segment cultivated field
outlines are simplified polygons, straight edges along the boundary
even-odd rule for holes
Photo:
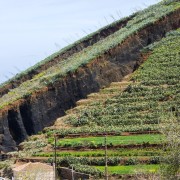
[[[178,123],[180,112],[180,33],[179,25],[169,22],[168,17],[174,13],[178,17],[180,6],[180,2],[176,0],[165,0],[144,10],[138,12],[127,18],[118,21],[86,37],[58,52],[25,72],[24,75],[40,68],[38,73],[33,74],[32,78],[24,80],[20,85],[18,79],[23,79],[23,73],[1,86],[1,88],[5,88],[8,83],[17,82],[16,86],[0,98],[0,108],[1,116],[0,127],[7,125],[6,129],[10,134],[14,144],[8,146],[14,146],[20,142],[19,151],[10,153],[12,157],[15,157],[23,161],[37,161],[54,162],[55,150],[56,152],[57,168],[61,166],[72,167],[77,171],[90,174],[98,179],[104,177],[105,166],[107,161],[109,177],[113,177],[119,179],[123,177],[135,176],[139,173],[144,174],[151,174],[158,173],[161,166],[162,158],[166,154],[170,152],[170,148],[165,148],[168,143],[167,137],[163,131],[163,127],[170,127],[172,116]],[[58,88],[67,94],[75,94],[76,87],[71,80],[76,76],[79,71],[85,72],[85,69],[92,73],[92,77],[96,77],[96,73],[102,74],[103,68],[109,63],[106,58],[112,56],[110,62],[120,66],[123,76],[122,80],[118,82],[113,82],[113,78],[109,78],[111,82],[106,86],[98,84],[99,91],[96,89],[86,92],[94,92],[88,94],[86,98],[72,100],[58,99]],[[55,62],[54,58],[61,55],[85,41],[90,41],[90,39],[106,29],[114,27],[122,23],[113,33],[98,38],[87,46],[78,51],[61,58]],[[147,37],[154,33],[148,33],[157,25],[167,21],[175,30],[160,31],[161,36],[157,36]],[[135,58],[138,58],[136,65],[128,64],[129,60],[126,58],[128,53],[136,54]],[[80,86],[88,79],[86,73],[82,74],[81,79],[76,79],[76,83]],[[42,70],[40,67],[52,61],[56,63],[49,67]],[[118,51],[121,46],[127,48],[126,56]],[[138,43],[138,47],[133,44],[127,44],[130,39],[135,39]],[[59,110],[63,110],[64,116],[59,117],[57,112],[54,116],[52,115]],[[59,101],[63,101],[64,105],[68,104],[66,108],[61,108],[62,104],[58,104]],[[86,97],[83,93],[84,88],[80,88],[81,92],[81,97]],[[43,106],[46,97],[50,97],[47,101],[47,106]],[[130,69],[128,75],[122,69]],[[0,133],[4,134],[5,130],[0,128]],[[98,65],[98,70],[92,69]],[[48,119],[44,118],[48,113]],[[116,56],[113,56],[114,51],[116,52]],[[47,124],[51,126],[44,128]],[[60,80],[67,80],[66,84],[65,82]],[[68,83],[73,83],[68,87]],[[56,97],[52,101],[51,97]],[[42,110],[40,114],[38,108]],[[7,117],[2,116],[7,113]],[[123,61],[118,63],[119,59]],[[70,80],[67,78],[70,74]],[[48,93],[53,95],[47,96]],[[27,111],[28,108],[34,107]],[[42,105],[42,109],[38,107]]]

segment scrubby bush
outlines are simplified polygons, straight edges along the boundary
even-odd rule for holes
[[[153,156],[155,157],[151,157],[149,160],[149,164],[159,164],[160,162],[160,157],[158,156]]]
[[[125,161],[125,165],[134,165],[138,164],[138,160],[135,158],[129,158],[129,159]]]
[[[164,122],[166,123],[160,124],[161,133],[162,132],[166,138],[166,140],[164,146],[164,152],[161,161],[161,169],[162,179],[167,180],[165,179],[172,180],[176,180],[178,179],[178,175],[180,171],[180,126],[179,117],[177,117],[173,114],[168,114],[165,116],[163,116]]]

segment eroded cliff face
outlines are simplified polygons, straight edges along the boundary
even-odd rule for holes
[[[177,29],[180,25],[179,10],[151,25],[141,30],[136,34],[128,38],[120,45],[111,50],[107,53],[102,55],[90,63],[84,66],[79,68],[76,72],[67,74],[67,76],[61,79],[52,85],[45,88],[40,92],[34,94],[27,98],[16,103],[10,107],[0,110],[0,150],[7,151],[11,151],[16,149],[16,145],[21,142],[29,136],[42,130],[44,127],[52,125],[57,118],[64,115],[66,110],[75,106],[76,101],[87,96],[90,93],[98,91],[101,87],[107,86],[114,81],[120,81],[126,75],[134,71],[138,67],[141,62],[141,55],[140,50],[149,44],[162,38],[165,34],[167,32],[173,29]]]

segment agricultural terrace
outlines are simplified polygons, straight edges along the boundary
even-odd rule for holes
[[[165,123],[164,118],[169,114],[173,113],[175,117],[179,118],[180,108],[180,79],[179,75],[180,69],[180,29],[169,32],[162,40],[151,45],[143,49],[142,53],[149,54],[147,60],[128,78],[121,82],[112,83],[110,87],[102,89],[99,93],[90,94],[87,99],[77,102],[77,107],[67,111],[67,115],[58,119],[54,125],[46,129],[39,135],[30,137],[29,141],[22,143],[25,152],[31,152],[32,157],[42,157],[49,161],[53,161],[54,151],[54,135],[58,136],[57,143],[57,153],[58,165],[63,166],[65,165],[71,167],[73,166],[76,170],[94,175],[103,176],[105,162],[104,155],[104,138],[103,134],[107,134],[107,142],[108,170],[109,174],[117,175],[121,174],[134,174],[139,170],[150,173],[158,171],[161,155],[163,154],[162,145],[165,139],[160,132],[161,124]]]

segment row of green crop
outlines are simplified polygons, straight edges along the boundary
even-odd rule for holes
[[[108,157],[107,162],[109,166],[116,166],[122,164],[127,166],[130,165],[135,165],[144,163],[145,160],[147,164],[159,164],[160,162],[160,157],[158,156],[151,156],[153,157],[146,158],[146,159],[134,157],[123,158],[119,157]],[[68,165],[70,166],[72,164],[91,165],[89,166],[104,166],[105,164],[105,158],[103,157],[97,158],[79,157],[65,157],[63,158],[57,158],[57,163],[59,166]],[[53,158],[48,159],[51,160],[53,160]]]
[[[155,124],[153,124],[149,125],[149,124],[136,125],[120,126],[122,127],[116,126],[96,126],[98,125],[91,123],[93,124],[87,125],[89,126],[84,126],[76,128],[73,127],[69,129],[61,129],[55,130],[47,129],[43,131],[46,135],[47,137],[54,136],[54,134],[61,135],[62,137],[66,136],[70,134],[75,134],[92,133],[102,133],[106,134],[113,132],[117,134],[121,134],[123,132],[134,132],[151,131],[158,131],[159,127]]]
[[[133,105],[133,104],[135,105],[136,103],[139,104],[142,102],[142,103],[151,102],[163,101],[169,94],[158,94],[154,95],[142,96],[128,97],[130,98],[124,96],[128,96],[128,94],[127,94],[125,95],[123,96],[125,97],[121,97],[117,96],[110,99],[110,98],[106,100],[105,104],[106,103],[110,104],[116,104],[114,103],[118,104],[116,103],[127,105]],[[178,97],[176,95],[173,100],[174,100]],[[99,104],[98,104],[99,106],[101,105]],[[94,106],[92,105],[90,105],[90,106]],[[89,104],[88,106],[89,108]]]
[[[107,139],[107,145],[108,147],[112,147],[116,145],[125,145],[150,144],[158,144],[163,142],[163,136],[159,134],[142,134],[144,135],[128,136],[108,136]],[[80,147],[85,147],[96,148],[100,147],[100,148],[104,146],[104,137],[86,137],[84,138],[80,138],[64,139],[59,139],[57,142],[57,147],[71,147],[75,148]],[[52,137],[48,138],[48,143],[51,143],[49,144],[54,145],[54,139],[55,138]]]
[[[120,126],[133,125],[137,125],[154,124],[159,124],[160,122],[159,117],[148,119],[150,118],[136,118],[126,119],[125,117],[121,117],[119,114],[119,117],[116,117],[114,118],[109,115],[110,116],[100,116],[96,118],[92,119],[86,118],[82,116],[83,117],[75,118],[76,119],[71,118],[70,123],[72,125],[75,127],[91,124],[92,122],[96,123],[97,126],[100,126],[105,123],[107,127],[108,126],[117,125],[120,127]]]
[[[152,173],[156,173],[158,171],[159,167],[159,165],[132,165],[128,166],[109,166],[108,168],[108,172],[112,175],[117,175],[128,174],[132,174],[137,175],[137,178],[139,178],[141,173],[143,173],[147,175],[147,174]],[[101,171],[102,174],[105,170],[105,167],[103,166],[96,166],[97,169]],[[144,178],[146,178],[145,176]]]
[[[135,125],[154,124],[158,124],[160,121],[160,117],[162,109],[167,111],[170,110],[174,109],[174,106],[179,107],[177,103],[178,101],[169,102],[169,101],[166,103],[162,103],[160,108],[157,103],[153,102],[139,105],[123,106],[124,105],[118,106],[113,106],[109,107],[108,106],[109,110],[99,109],[96,111],[92,113],[92,111],[85,116],[84,113],[79,115],[80,116],[73,116],[69,117],[66,119],[66,123],[73,125],[75,127],[96,124],[97,126],[101,126],[101,125],[105,127],[118,125],[118,127],[121,127],[127,125],[132,125],[137,126]],[[149,119],[148,117],[140,118],[134,118],[132,119],[124,117],[123,114],[135,114],[141,111],[142,113],[146,111],[147,113],[148,111],[152,114],[154,111],[156,114],[156,117]],[[160,111],[160,113],[156,113],[158,111]],[[114,116],[119,116],[117,117],[112,117]]]
[[[148,86],[152,86],[155,85],[153,86],[160,85],[164,85],[165,84],[170,85],[174,85],[178,83],[179,83],[179,79],[168,79],[164,80],[160,79],[162,80],[154,80],[142,81],[141,84],[144,85]]]
[[[133,19],[128,22],[126,26],[103,40],[98,42],[92,46],[86,48],[79,53],[77,53],[70,57],[65,61],[63,61],[56,65],[39,74],[31,80],[29,80],[21,84],[18,88],[14,89],[10,93],[6,95],[1,98],[0,109],[7,105],[14,102],[14,101],[25,97],[29,95],[33,92],[40,89],[49,84],[53,84],[57,80],[67,75],[67,73],[76,71],[79,67],[86,64],[106,52],[120,44],[128,37],[133,34],[137,33],[141,29],[142,29],[146,26],[151,24],[172,12],[176,9],[180,7],[180,3],[174,2],[169,5],[164,5],[164,3],[160,3],[149,8],[136,15]]]
[[[162,97],[164,98],[160,97],[159,101],[152,101],[154,100],[148,101],[143,101],[143,99],[139,98],[139,102],[127,103],[121,104],[117,102],[116,103],[108,104],[107,103],[105,107],[101,106],[96,106],[97,108],[88,106],[83,109],[77,109],[74,111],[73,112],[77,114],[72,115],[72,118],[77,118],[82,116],[85,118],[98,118],[99,116],[116,115],[121,115],[126,112],[132,112],[134,113],[140,111],[156,110],[160,110],[161,108],[158,103],[162,103],[160,104],[165,107],[168,105],[167,102],[168,100],[170,106],[171,104],[178,103],[179,99],[180,98],[173,94],[167,94]],[[66,119],[68,120],[67,121],[71,122],[71,117],[70,117]]]
[[[116,148],[115,150],[109,149],[108,148],[107,155],[109,157],[121,157],[138,156],[158,156],[162,153],[160,148],[153,147],[155,148],[150,147],[146,148],[136,148],[130,149]],[[60,151],[56,152],[57,157],[64,157],[68,156],[79,157],[104,157],[105,155],[105,151],[103,150],[87,150],[85,151]],[[37,152],[32,156],[39,157],[54,157],[54,152]]]

